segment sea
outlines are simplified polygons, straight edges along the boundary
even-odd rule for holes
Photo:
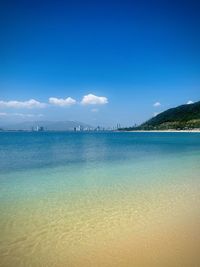
[[[0,132],[0,266],[5,267],[126,267],[200,267],[200,138],[200,133],[169,132],[165,133],[141,132]]]

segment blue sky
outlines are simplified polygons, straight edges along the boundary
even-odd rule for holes
[[[119,122],[124,126],[139,123],[168,108],[191,101],[200,101],[200,1],[157,0],[117,1],[39,1],[3,0],[0,4],[0,114],[0,121],[41,120],[77,120],[96,125],[114,125]]]

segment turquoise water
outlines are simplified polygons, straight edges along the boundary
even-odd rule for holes
[[[151,236],[156,236],[160,242],[158,246],[162,247],[162,228],[168,229],[180,229],[179,223],[184,226],[184,222],[198,224],[199,220],[200,158],[200,133],[77,133],[55,132],[0,132],[0,213],[1,217],[0,228],[1,239],[0,244],[1,266],[132,266],[132,255],[142,251],[141,247],[146,241],[155,243]],[[150,258],[145,259],[144,255],[136,259],[138,266],[156,266],[154,261]],[[185,243],[178,237],[176,241],[181,243],[182,250],[190,251]],[[188,252],[188,259],[198,262],[199,258]],[[132,247],[130,253],[119,247],[119,239],[123,247]],[[196,242],[191,238],[190,247],[195,251]],[[158,262],[160,265],[162,257],[157,253]],[[167,257],[174,261],[175,255],[171,254]],[[170,266],[185,266],[182,263]],[[148,230],[144,239],[143,233]],[[173,233],[170,230],[166,237]],[[150,248],[144,254],[150,253]],[[148,221],[152,223],[150,228]],[[137,245],[133,242],[137,239]]]
[[[0,157],[0,172],[22,171],[26,169],[33,169],[62,166],[69,166],[73,164],[87,164],[94,165],[99,163],[116,162],[123,162],[127,160],[137,161],[141,159],[171,156],[187,153],[199,152],[200,142],[199,133],[94,133],[56,133],[52,132],[32,133],[26,133],[22,132],[14,133],[1,133],[0,134],[0,146],[1,150]]]

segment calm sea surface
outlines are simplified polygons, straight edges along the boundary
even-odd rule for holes
[[[106,267],[140,267],[147,266],[193,267],[200,266],[199,246],[200,241],[200,133],[77,133],[55,132],[0,132],[0,266],[25,267],[29,266]]]

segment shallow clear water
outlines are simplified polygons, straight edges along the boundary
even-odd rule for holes
[[[200,257],[198,256],[200,212],[200,133],[83,133],[37,132],[29,133],[21,132],[11,133],[1,132],[0,137],[0,253],[0,266],[131,266],[200,266]]]

